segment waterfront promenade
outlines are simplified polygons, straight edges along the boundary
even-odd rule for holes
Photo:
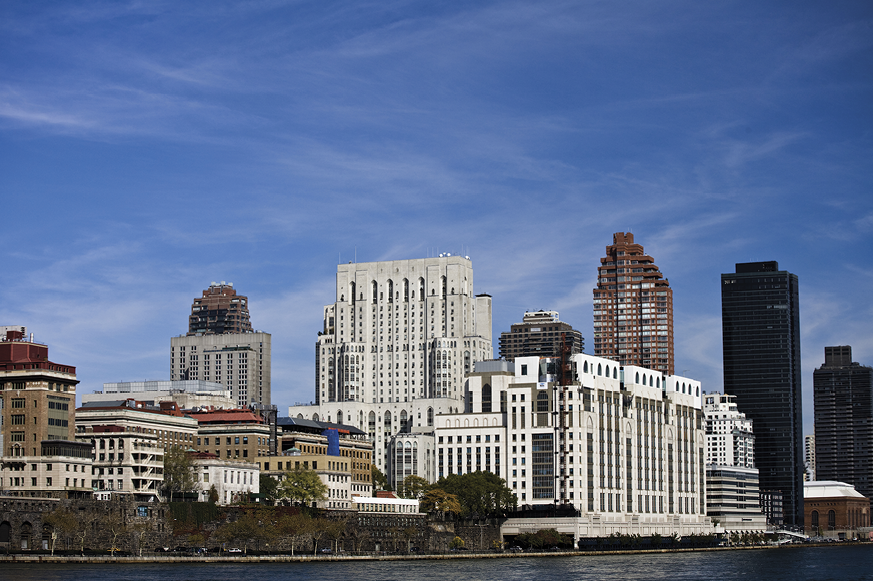
[[[873,543],[843,543],[819,543],[693,548],[627,549],[589,551],[531,551],[518,553],[508,552],[453,552],[430,554],[348,554],[314,555],[310,554],[278,555],[185,555],[158,553],[150,553],[142,556],[78,555],[16,554],[0,554],[0,563],[90,564],[185,563],[218,564],[313,562],[397,561],[491,559],[555,558],[568,557],[650,554],[772,550],[787,551],[802,547],[823,547],[868,546],[873,550]]]

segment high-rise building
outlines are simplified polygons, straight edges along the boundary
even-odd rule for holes
[[[220,283],[212,282],[209,288],[203,291],[202,297],[194,299],[189,320],[189,328],[188,335],[207,334],[224,334],[253,332],[250,320],[247,297],[236,294],[233,283]]]
[[[859,493],[868,498],[873,498],[873,368],[852,361],[852,350],[850,346],[825,347],[825,363],[814,371],[815,461],[816,479],[821,480],[833,480],[852,484]]]
[[[558,311],[537,311],[535,312],[525,312],[522,323],[513,324],[510,331],[501,333],[499,341],[499,352],[502,359],[511,360],[515,358],[524,356],[555,357],[560,355],[562,336],[563,334],[565,343],[569,345],[571,354],[584,352],[584,340],[580,332],[574,329],[568,323],[560,322]]]
[[[249,318],[248,297],[236,295],[233,284],[211,284],[202,297],[194,299],[187,334],[171,338],[171,380],[200,380],[221,383],[230,391],[232,400],[238,405],[244,407],[254,403],[270,406],[271,397],[271,335],[262,331],[253,331]]]
[[[75,367],[49,361],[48,346],[26,339],[24,327],[6,327],[0,341],[0,493],[9,495],[41,497],[80,497],[90,493],[91,447],[73,441],[75,434],[75,403],[77,379]]]
[[[606,247],[606,254],[598,268],[598,282],[594,292],[594,349],[595,355],[619,361],[623,365],[643,366],[669,374],[674,374],[673,301],[672,290],[651,256],[646,255],[642,245],[634,243],[633,233],[614,233],[613,244]]]
[[[289,408],[289,416],[352,425],[368,433],[376,444],[374,461],[381,471],[389,470],[386,452],[389,438],[397,433],[434,425],[434,415],[464,409],[464,377],[473,370],[473,362],[492,358],[491,297],[485,294],[474,295],[472,263],[468,257],[445,254],[430,258],[337,265],[335,303],[324,306],[324,323],[316,343],[315,406],[298,405]]]
[[[231,393],[231,399],[242,408],[254,403],[270,406],[271,390],[271,334],[260,331],[250,333],[195,335],[183,335],[171,338],[171,380],[200,380],[223,384]]]
[[[762,492],[777,491],[781,494],[785,525],[803,526],[803,483],[804,463],[802,427],[801,368],[798,287],[797,276],[786,271],[780,271],[776,261],[736,264],[736,273],[721,274],[724,378],[724,393],[736,396],[737,407],[754,423],[756,460]]]
[[[729,532],[764,531],[767,523],[760,504],[758,471],[754,462],[754,438],[752,422],[742,413],[738,411],[734,396],[719,394],[709,394],[704,397],[704,413],[706,424],[706,466],[707,514]]]
[[[38,456],[41,440],[73,440],[75,433],[75,401],[77,380],[75,367],[51,362],[48,358],[48,349],[46,345],[27,340],[20,331],[8,331],[0,344],[0,390],[2,417],[2,455],[10,457]]]

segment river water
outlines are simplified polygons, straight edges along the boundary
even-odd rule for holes
[[[643,580],[720,580],[808,581],[873,579],[873,544],[825,547],[790,547],[766,550],[744,550],[689,553],[671,553],[567,557],[441,560],[283,563],[153,564],[65,564],[61,565],[6,563],[0,564],[0,581],[107,581],[111,580],[150,581],[208,581],[231,580],[260,581],[310,580],[315,581],[471,581],[500,580],[510,581]]]

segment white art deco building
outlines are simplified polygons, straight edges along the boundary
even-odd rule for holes
[[[472,263],[468,257],[446,255],[430,258],[337,265],[335,303],[324,307],[323,328],[316,343],[315,406],[290,406],[289,416],[353,425],[368,433],[374,443],[374,461],[381,471],[392,472],[387,451],[392,435],[434,426],[435,415],[461,412],[464,407],[464,379],[476,362],[493,357],[491,327],[491,296],[474,294]]]
[[[582,354],[569,355],[563,378],[561,359],[529,357],[479,363],[467,382],[468,412],[438,416],[436,429],[437,477],[483,470],[500,475],[517,497],[519,506],[532,516],[558,506],[576,516],[508,519],[501,529],[506,536],[552,527],[575,538],[605,536],[615,533],[647,535],[706,533],[713,529],[706,513],[703,416],[699,381],[634,366],[622,366],[609,359]]]

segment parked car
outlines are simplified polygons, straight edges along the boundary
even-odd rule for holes
[[[519,553],[523,552],[523,549],[519,546],[513,546],[509,548],[509,551],[513,553]]]
[[[323,548],[319,550],[320,555],[321,554],[333,554],[333,553],[332,549],[328,548]]]
[[[237,548],[230,548],[225,551],[228,553],[243,553],[243,551],[241,549]]]

